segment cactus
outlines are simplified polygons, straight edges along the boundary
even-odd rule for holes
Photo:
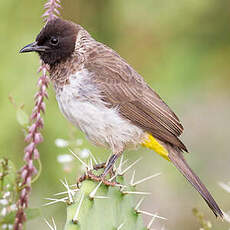
[[[134,206],[133,198],[133,194],[128,194],[122,191],[117,187],[107,186],[91,180],[87,180],[82,183],[80,190],[73,198],[73,203],[67,207],[67,219],[66,223],[65,230],[92,230],[96,229],[105,230],[111,229],[112,230],[120,229],[135,230],[141,230],[146,229],[143,224],[142,218]],[[94,196],[94,191],[97,191],[95,195]]]
[[[155,214],[140,210],[141,204],[144,198],[142,198],[135,205],[135,195],[147,195],[150,193],[144,192],[136,191],[136,185],[147,180],[159,175],[158,173],[136,182],[134,182],[135,171],[133,174],[129,184],[125,183],[124,173],[133,167],[139,160],[133,163],[125,169],[121,170],[123,158],[122,158],[119,166],[115,171],[111,178],[107,178],[107,181],[95,181],[100,178],[93,175],[101,174],[101,169],[94,170],[91,160],[90,166],[85,164],[79,157],[74,154],[88,169],[88,172],[79,180],[81,183],[79,187],[74,186],[73,188],[68,185],[67,181],[61,181],[67,191],[55,195],[68,194],[68,196],[61,199],[53,199],[47,198],[52,201],[46,205],[58,202],[65,202],[67,205],[67,217],[64,230],[98,230],[96,229],[105,230],[150,230],[153,222],[156,218],[166,219]],[[148,215],[151,219],[148,225],[144,226],[142,214]],[[57,227],[53,228],[49,225],[51,230]]]

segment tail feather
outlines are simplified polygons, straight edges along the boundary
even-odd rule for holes
[[[181,151],[172,147],[169,152],[169,156],[168,156],[171,161],[176,167],[184,176],[195,188],[200,194],[206,202],[211,209],[217,218],[218,216],[222,218],[223,218],[223,214],[219,207],[205,186],[192,170],[186,162]]]

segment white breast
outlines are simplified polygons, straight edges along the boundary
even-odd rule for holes
[[[59,106],[62,112],[68,120],[83,131],[91,141],[98,145],[111,147],[113,151],[122,151],[127,145],[135,145],[141,142],[144,134],[142,129],[139,128],[120,116],[118,110],[115,108],[107,108],[101,98],[100,93],[95,85],[94,86],[90,80],[93,76],[85,69],[70,76],[69,82],[71,83],[64,86],[62,90],[56,90],[56,95]]]

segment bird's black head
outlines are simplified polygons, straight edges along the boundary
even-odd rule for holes
[[[20,53],[36,51],[38,53],[41,59],[47,64],[51,66],[64,60],[71,56],[74,51],[75,47],[76,37],[77,37],[78,29],[77,25],[69,21],[63,20],[59,18],[50,21],[45,25],[38,35],[35,41],[21,49]]]

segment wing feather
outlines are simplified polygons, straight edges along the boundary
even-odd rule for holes
[[[151,134],[155,137],[161,140],[176,146],[183,150],[187,151],[186,146],[177,138],[183,133],[183,127],[175,114],[159,96],[155,91],[151,89],[140,75],[131,67],[113,50],[99,43],[98,47],[96,48],[100,50],[98,57],[91,60],[88,60],[85,66],[92,74],[92,79],[102,93],[102,96],[108,107],[115,107],[119,108],[119,113],[124,117]]]

